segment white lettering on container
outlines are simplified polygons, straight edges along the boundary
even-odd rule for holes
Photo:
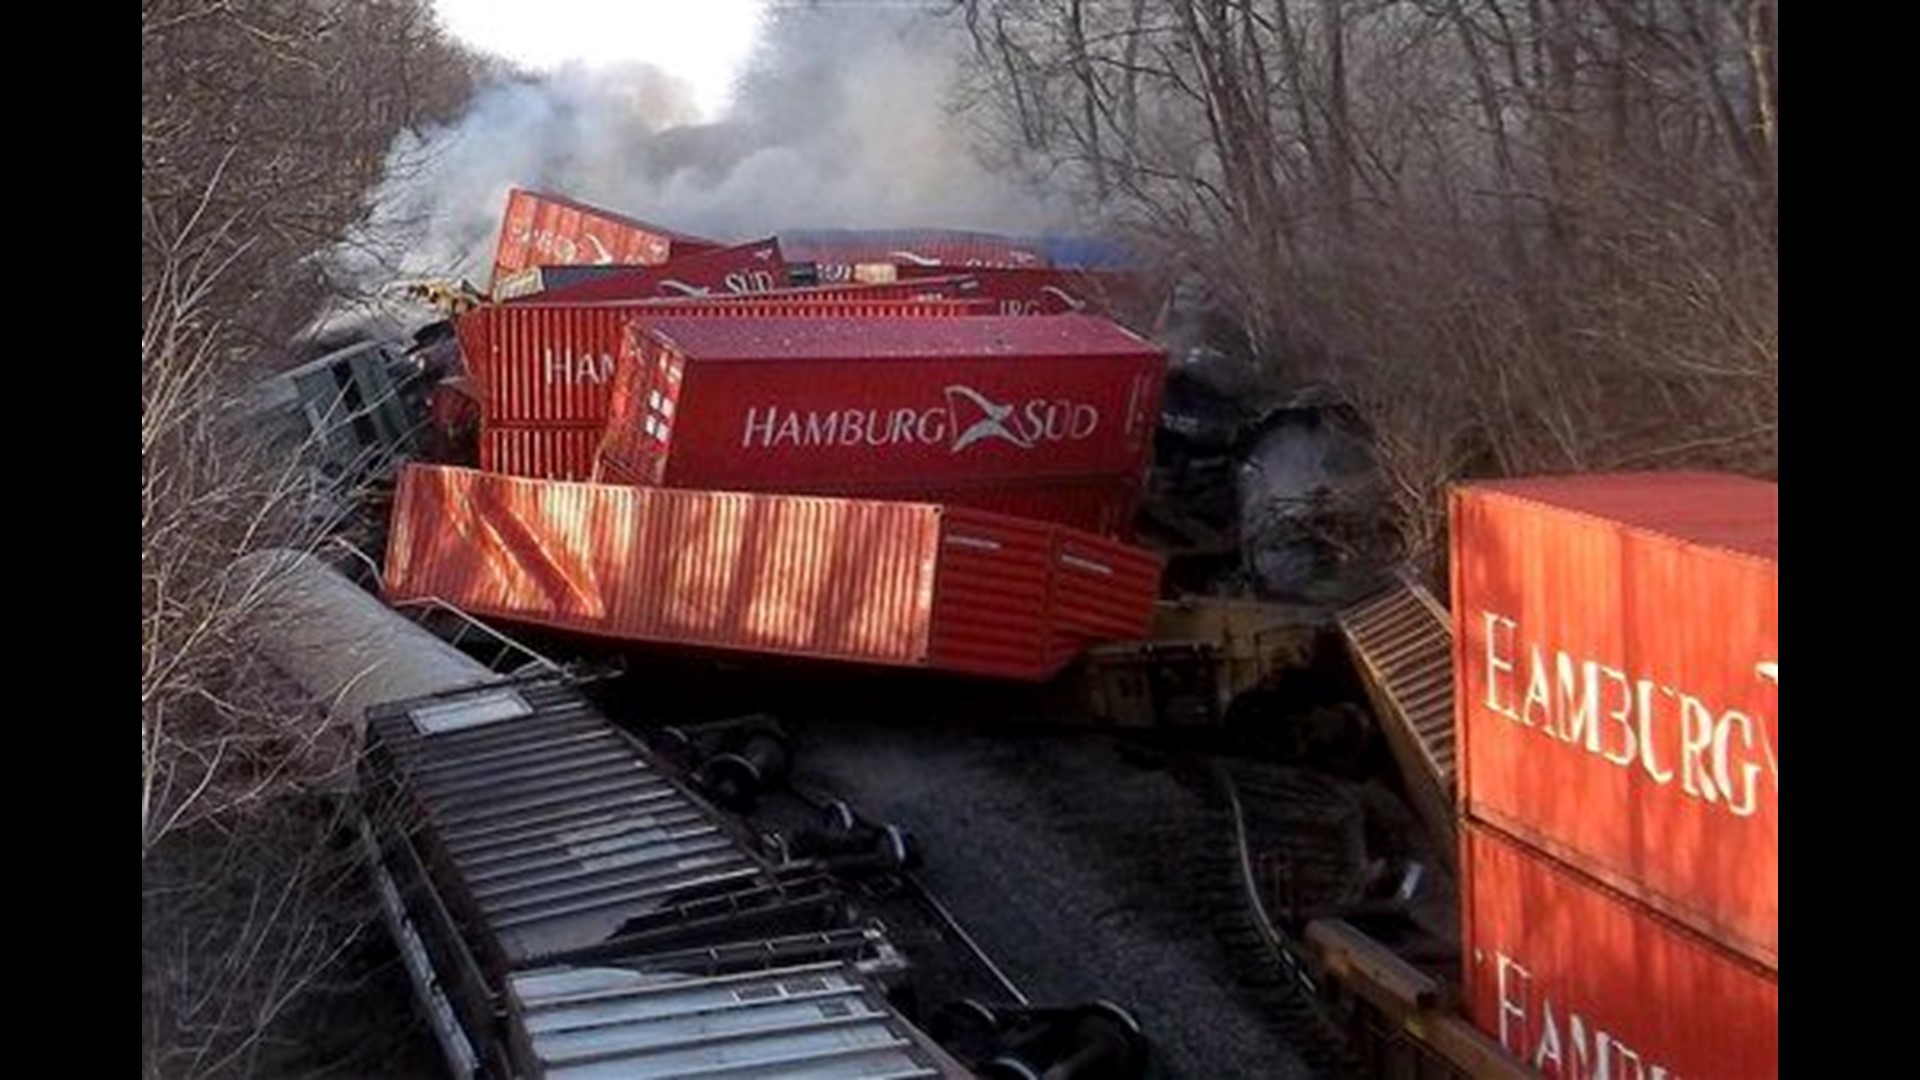
[[[1777,760],[1768,723],[1742,710],[1716,707],[1701,697],[1646,677],[1630,678],[1623,670],[1524,639],[1516,620],[1482,610],[1484,691],[1481,704],[1491,713],[1627,770],[1636,770],[1658,785],[1677,786],[1685,796],[1722,808],[1738,818],[1756,814],[1765,795],[1777,800]]]
[[[972,387],[957,385],[946,387],[944,406],[792,411],[777,405],[749,406],[744,414],[740,446],[745,449],[922,446],[945,446],[955,455],[983,443],[1002,443],[1023,450],[1081,442],[1094,436],[1101,427],[1101,412],[1094,405],[1069,399],[1038,398],[1016,403],[999,402]]]
[[[1679,1080],[1679,1076],[1666,1066],[1648,1063],[1640,1053],[1597,1023],[1596,1018],[1566,1009],[1564,1023],[1552,997],[1534,995],[1532,973],[1505,953],[1496,951],[1496,1026],[1499,1042],[1510,1052],[1547,1076],[1578,1080]]]
[[[578,354],[547,349],[543,357],[543,371],[545,382],[549,386],[560,384],[571,386],[586,383],[601,385],[611,384],[615,368],[615,357],[610,354]]]

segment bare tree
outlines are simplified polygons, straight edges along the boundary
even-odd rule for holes
[[[956,6],[975,36],[966,101],[1001,138],[993,149],[1046,183],[1074,188],[1093,215],[1204,278],[1238,316],[1276,383],[1332,380],[1368,410],[1405,498],[1398,511],[1408,535],[1439,543],[1445,485],[1470,474],[1703,465],[1772,474],[1777,454],[1777,6],[1768,0],[1140,0],[1100,4],[1044,0],[962,0]]]
[[[286,1056],[287,1022],[363,934],[371,907],[348,856],[328,844],[336,811],[327,796],[351,766],[351,744],[327,729],[320,711],[251,656],[249,630],[272,583],[228,574],[235,557],[265,546],[314,544],[327,524],[310,519],[310,474],[301,461],[264,454],[246,422],[247,395],[288,333],[322,306],[311,262],[362,213],[361,199],[399,130],[456,108],[469,90],[470,61],[438,34],[425,0],[151,0],[143,6],[142,461],[142,815],[144,1072],[153,1076],[254,1075]]]

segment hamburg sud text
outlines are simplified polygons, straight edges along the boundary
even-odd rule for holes
[[[1614,766],[1639,772],[1663,788],[1676,784],[1687,797],[1720,806],[1736,817],[1753,816],[1763,796],[1777,800],[1777,756],[1773,726],[1735,708],[1720,709],[1696,693],[1586,657],[1545,649],[1538,640],[1528,640],[1516,619],[1483,610],[1485,691],[1484,706],[1495,714],[1562,743],[1582,749]],[[1774,662],[1756,658],[1754,677],[1771,680]]]

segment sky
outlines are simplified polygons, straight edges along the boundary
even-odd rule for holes
[[[637,61],[650,63],[688,84],[705,120],[719,118],[730,102],[733,80],[748,57],[758,31],[765,0],[435,0],[443,24],[450,32],[477,48],[506,57],[526,67],[545,70],[573,63],[595,68]]]

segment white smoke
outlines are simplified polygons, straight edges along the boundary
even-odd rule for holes
[[[718,124],[695,126],[689,89],[651,68],[567,69],[546,78],[492,84],[454,125],[406,135],[391,149],[388,178],[371,194],[368,222],[336,258],[340,277],[366,290],[397,278],[459,276],[484,285],[508,189],[517,186],[559,193],[678,230],[741,242],[792,227],[923,227],[1039,231],[1062,221],[1062,214],[983,168],[971,151],[966,124],[947,110],[952,75],[966,37],[952,21],[901,7],[836,5],[776,10],[735,94],[732,110]]]

